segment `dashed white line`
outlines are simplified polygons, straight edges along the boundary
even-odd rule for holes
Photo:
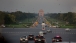
[[[39,33],[37,32],[1,32],[4,33]],[[60,32],[51,32],[54,33],[65,34],[76,34],[76,33],[72,33]]]
[[[70,33],[73,34],[75,33]]]
[[[75,32],[74,34],[76,34]]]
[[[60,32],[53,32],[51,33],[55,33],[66,34],[76,34],[76,33],[72,33]]]

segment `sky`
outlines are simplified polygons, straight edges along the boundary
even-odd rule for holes
[[[11,12],[20,11],[25,12],[29,12],[34,13],[32,12],[38,13],[40,9],[43,9],[44,11],[44,13],[61,13],[72,12],[76,12],[76,0],[0,0],[0,11],[7,11]]]

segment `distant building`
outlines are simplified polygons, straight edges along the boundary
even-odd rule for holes
[[[41,8],[39,11],[39,16],[44,16],[44,12]]]

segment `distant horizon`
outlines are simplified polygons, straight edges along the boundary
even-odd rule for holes
[[[23,13],[36,13],[34,12],[26,12],[20,11]],[[11,13],[13,12],[4,11],[1,12],[6,12]],[[46,14],[50,14],[50,12],[48,13],[43,13]],[[76,12],[72,12],[72,13],[76,13]],[[15,11],[14,12],[18,12],[16,11]],[[67,11],[66,13],[68,13]]]
[[[11,12],[9,13],[14,12],[18,12],[16,11],[1,11],[4,12]],[[27,11],[29,12],[24,12],[27,13],[37,13],[35,12],[31,12]],[[51,13],[51,12],[50,12],[45,13],[44,11],[44,14]],[[68,11],[74,13],[76,13],[76,12]],[[56,11],[52,13],[57,13]],[[58,13],[59,13],[63,13],[63,12],[59,12]],[[65,13],[69,13],[67,12],[65,12],[64,13]],[[25,11],[20,11],[23,12]]]

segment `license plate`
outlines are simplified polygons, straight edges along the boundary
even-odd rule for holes
[[[24,40],[23,42],[25,42]]]
[[[59,41],[58,39],[57,41]]]
[[[31,36],[30,38],[32,38]]]
[[[42,41],[40,39],[37,41]]]

